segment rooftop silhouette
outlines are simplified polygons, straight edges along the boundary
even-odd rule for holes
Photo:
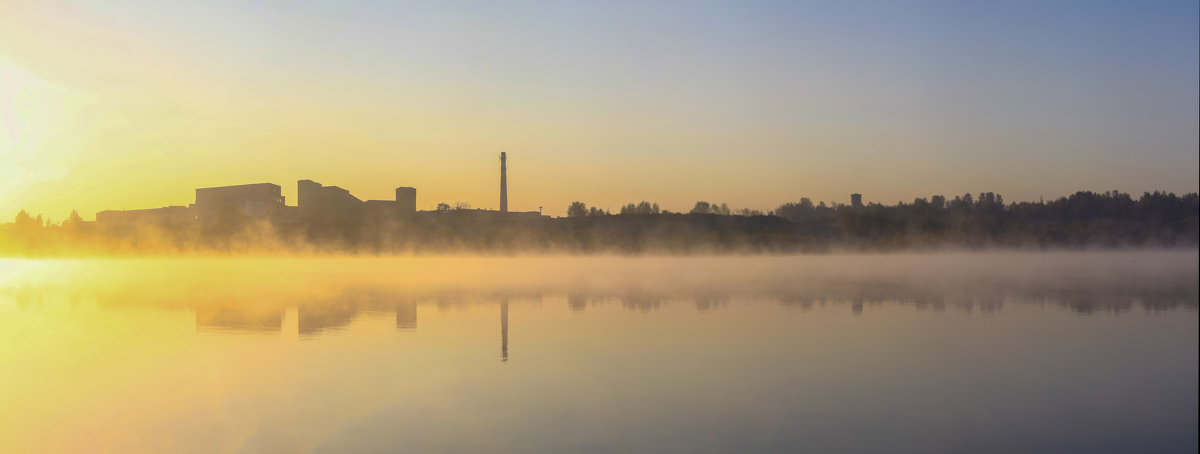
[[[326,186],[312,180],[306,179],[297,181],[297,205],[287,206],[279,185],[268,183],[247,184],[196,189],[195,202],[186,207],[175,206],[133,210],[108,210],[97,213],[97,222],[107,225],[159,224],[178,228],[192,224],[211,227],[230,226],[249,220],[263,219],[282,224],[304,223],[309,225],[360,224],[370,221],[404,219],[427,212],[417,210],[417,189],[412,187],[396,187],[394,200],[361,200],[346,189],[336,186]],[[499,211],[485,210],[455,210],[461,216],[483,219],[494,219],[503,215],[508,219],[534,219],[543,217],[540,212],[509,212],[508,207],[506,170],[506,153],[500,153],[500,207]],[[437,209],[432,211],[441,214],[451,210]]]

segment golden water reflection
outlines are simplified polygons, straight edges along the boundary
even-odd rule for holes
[[[496,451],[545,452],[810,450],[1011,452],[1046,446],[1094,452],[1185,451],[1196,448],[1197,253],[1176,253],[682,258],[361,258],[30,261],[0,262],[0,452],[261,452]]]

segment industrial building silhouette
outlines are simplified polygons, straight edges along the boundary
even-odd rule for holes
[[[463,219],[534,219],[549,218],[538,212],[509,212],[508,207],[506,168],[506,153],[500,153],[500,210],[467,209],[454,211],[449,214],[443,211],[417,211],[417,189],[412,187],[396,187],[394,200],[361,200],[346,189],[336,186],[326,186],[312,180],[306,179],[297,181],[297,205],[291,206],[286,204],[279,185],[268,183],[260,183],[195,189],[195,204],[136,210],[105,210],[97,213],[97,223],[109,226],[129,226],[141,224],[152,224],[165,227],[214,226],[226,225],[256,219],[284,223],[319,224],[331,222],[377,221],[383,219],[404,220],[423,215],[451,216]]]

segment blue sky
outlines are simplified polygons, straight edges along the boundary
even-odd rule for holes
[[[183,5],[133,1],[14,2],[0,22],[0,61],[65,95],[51,128],[6,153],[13,172],[55,176],[12,189],[0,205],[0,214],[23,206],[58,214],[70,200],[45,195],[48,186],[88,191],[105,184],[104,175],[170,173],[173,164],[187,162],[189,169],[173,178],[146,178],[143,184],[164,186],[160,192],[190,197],[190,188],[251,179],[276,181],[290,190],[294,179],[317,178],[374,196],[400,184],[418,186],[424,202],[464,200],[479,206],[494,205],[494,155],[507,150],[514,158],[516,202],[562,210],[573,199],[611,207],[645,198],[679,210],[699,199],[765,209],[800,197],[843,202],[850,191],[886,203],[938,194],[994,191],[1011,200],[1030,200],[1082,190],[1197,191],[1200,141],[1200,9],[1197,2],[898,2],[433,2],[208,2]],[[84,207],[147,203],[132,187],[86,202]],[[236,168],[225,165],[232,158],[246,160]]]

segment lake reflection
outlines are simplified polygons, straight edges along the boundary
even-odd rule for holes
[[[704,452],[784,451],[841,452],[1195,452],[1197,445],[1197,257],[1191,252],[1156,253],[680,258],[415,258],[0,261],[0,452],[312,452],[475,451]]]

